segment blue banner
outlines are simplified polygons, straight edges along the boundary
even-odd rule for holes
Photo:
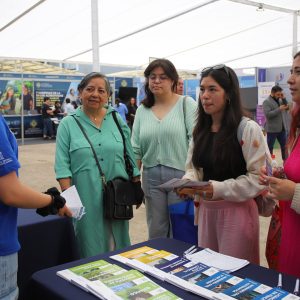
[[[8,126],[12,132],[15,136],[17,138],[21,138],[21,116],[4,116],[5,119],[8,125]]]
[[[42,106],[44,97],[49,97],[52,105],[54,105],[55,101],[60,101],[62,104],[69,90],[70,82],[54,82],[48,81],[50,82],[42,81],[35,81],[34,84],[34,91],[36,107],[40,108]]]

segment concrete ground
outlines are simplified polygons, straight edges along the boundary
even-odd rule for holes
[[[20,178],[23,183],[30,186],[36,190],[40,191],[44,191],[50,187],[55,186],[59,187],[55,179],[54,167],[55,145],[55,141],[45,141],[38,139],[33,140],[25,140],[25,144],[19,146],[19,158],[21,165],[20,174]],[[134,210],[134,217],[130,222],[130,235],[132,244],[142,242],[147,239],[147,228],[145,214],[145,207],[143,204],[138,210]],[[267,267],[267,265],[264,253],[267,234],[270,218],[260,217],[260,249],[261,265]],[[278,150],[275,150],[276,158],[280,157]]]

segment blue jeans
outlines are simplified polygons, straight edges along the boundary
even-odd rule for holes
[[[277,139],[280,145],[281,149],[282,160],[284,161],[286,158],[286,148],[285,150],[286,142],[286,133],[283,129],[283,131],[277,133],[273,133],[267,132],[267,143],[271,154],[273,154],[273,150],[274,144],[276,140]]]
[[[182,201],[175,192],[167,192],[159,189],[157,186],[164,183],[169,180],[175,178],[180,178],[184,175],[184,171],[179,170],[169,167],[160,165],[150,168],[144,168],[142,176],[142,185],[145,196],[145,200],[147,221],[148,229],[149,239],[163,237],[171,237],[172,233],[171,224],[169,214],[168,205],[180,202]]]
[[[52,122],[50,118],[47,118],[43,119],[43,134],[44,138],[46,136],[53,137],[54,135],[53,126]]]
[[[0,299],[3,300],[13,300],[18,299],[17,275],[18,263],[18,257],[17,253],[15,253],[10,255],[4,256],[0,256]]]

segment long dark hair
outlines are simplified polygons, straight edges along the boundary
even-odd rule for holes
[[[179,77],[176,69],[172,62],[166,59],[157,59],[153,61],[152,61],[145,70],[144,73],[145,79],[145,85],[144,87],[146,95],[145,99],[142,102],[143,105],[149,108],[153,106],[155,102],[154,96],[153,94],[149,88],[149,77],[152,71],[156,68],[161,67],[164,71],[168,78],[170,78],[173,82],[172,87],[172,91],[175,92],[178,80]]]
[[[243,111],[241,103],[241,99],[238,79],[235,73],[231,68],[224,66],[223,68],[215,69],[209,68],[201,74],[200,85],[204,77],[211,76],[225,91],[227,102],[221,123],[221,127],[215,137],[213,145],[213,162],[214,172],[218,178],[222,178],[226,177],[228,173],[238,176],[241,169],[245,168],[245,162],[236,159],[237,155],[241,153],[241,147],[237,138],[237,129],[243,115]],[[201,157],[206,157],[205,153],[209,142],[209,137],[211,133],[212,119],[210,115],[206,114],[201,103],[199,95],[198,114],[196,125],[193,132],[194,148],[192,159],[193,165],[197,168],[202,168]]]

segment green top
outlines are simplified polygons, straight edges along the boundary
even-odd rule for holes
[[[80,251],[82,257],[88,257],[109,251],[109,235],[112,230],[117,250],[130,245],[128,221],[120,220],[115,220],[111,221],[104,218],[103,207],[103,198],[102,183],[98,169],[89,144],[72,116],[68,116],[63,118],[59,125],[58,130],[56,144],[55,170],[57,179],[71,177],[72,184],[76,186],[82,202],[86,209],[86,213],[81,220],[74,220],[74,227]],[[79,107],[74,114],[82,125],[90,139],[97,154],[98,159],[107,181],[117,177],[128,178],[125,167],[123,155],[123,144],[121,135],[113,119],[112,114],[113,108],[109,107],[100,128],[97,128]],[[130,130],[117,112],[119,123],[124,133],[128,154],[134,167],[134,176],[139,176],[139,171],[137,167],[130,141]]]
[[[141,159],[144,167],[148,168],[160,165],[171,167],[180,170],[185,170],[185,162],[187,157],[188,143],[192,135],[192,131],[194,123],[195,115],[197,108],[197,102],[190,97],[181,96],[168,114],[161,120],[156,117],[151,108],[148,108],[143,105],[140,105],[136,112],[131,141],[137,159]],[[185,117],[184,119],[183,99],[185,99]]]

